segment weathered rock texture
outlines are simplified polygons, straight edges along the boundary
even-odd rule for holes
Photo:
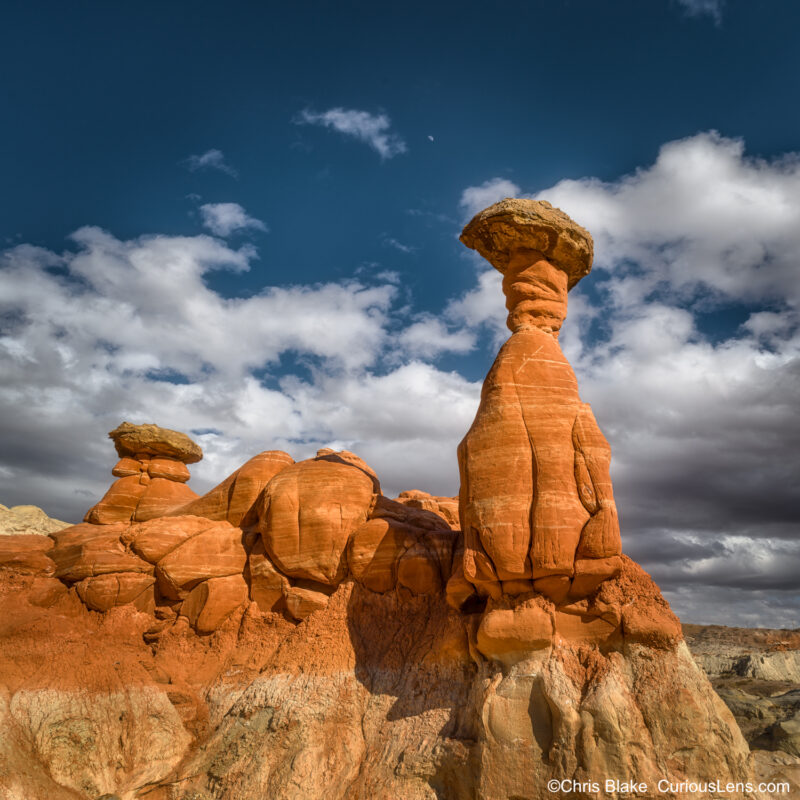
[[[202,460],[202,449],[185,434],[151,424],[133,424],[124,422],[108,434],[113,441],[117,452],[121,458],[130,457],[135,458],[141,454],[157,457],[161,456],[187,464]]]
[[[215,520],[225,520],[237,526],[255,521],[246,518],[263,490],[272,478],[285,467],[294,463],[290,455],[282,451],[265,451],[252,458],[207,494],[169,512],[169,516],[195,515]]]
[[[299,463],[278,450],[258,454],[201,499],[187,488],[188,468],[202,453],[186,436],[152,426],[123,425],[111,434],[121,459],[113,471],[118,480],[82,523],[44,536],[6,536],[10,557],[0,563],[0,795],[11,800],[95,800],[99,797],[158,800],[537,800],[552,795],[548,782],[645,782],[637,797],[707,797],[691,791],[659,792],[657,781],[748,781],[753,774],[748,748],[729,711],[686,650],[679,623],[649,576],[622,554],[609,470],[610,451],[556,342],[569,289],[591,266],[591,236],[549,204],[508,200],[481,213],[463,236],[503,272],[512,334],[487,378],[476,420],[458,452],[463,480],[458,501],[414,490],[387,499],[373,470],[354,453],[326,449]],[[563,790],[565,797],[594,798],[592,790]],[[725,797],[757,797],[745,787]],[[610,799],[632,796],[622,789],[604,793]]]
[[[185,434],[149,424],[138,425],[125,422],[109,434],[121,459],[111,471],[117,478],[103,498],[87,512],[84,522],[100,525],[134,521],[140,522],[166,515],[171,511],[196,499],[197,495],[185,484],[191,477],[186,464],[202,460],[202,449]]]
[[[512,335],[502,347],[484,383],[476,419],[458,449],[461,474],[460,512],[465,544],[464,575],[482,597],[521,594],[533,588],[557,602],[585,597],[620,569],[620,534],[609,473],[610,451],[589,406],[580,400],[576,378],[558,343],[558,333],[567,311],[567,291],[591,269],[592,243],[590,235],[559,210],[539,201],[508,199],[480,212],[465,229],[461,241],[477,250],[502,272]]]

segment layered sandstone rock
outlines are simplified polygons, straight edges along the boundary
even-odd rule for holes
[[[32,573],[53,574],[55,570],[55,565],[49,555],[54,543],[50,537],[37,534],[8,534],[0,537],[0,568],[5,568]]]
[[[6,736],[0,738],[0,795],[29,800],[95,800],[103,793],[160,800],[211,798],[340,798],[487,800],[546,797],[549,780],[630,780],[748,778],[747,752],[729,715],[678,640],[629,638],[621,622],[604,640],[596,635],[575,637],[572,627],[554,622],[528,649],[506,663],[481,656],[473,626],[481,614],[462,616],[445,605],[443,594],[377,593],[346,580],[330,595],[300,586],[289,590],[295,620],[242,602],[245,589],[239,576],[208,579],[189,593],[175,616],[161,615],[162,634],[153,640],[144,629],[149,616],[129,605],[101,614],[86,610],[68,593],[47,609],[21,602],[31,591],[34,576],[24,575],[15,582],[0,581],[0,678],[4,686],[0,708]],[[628,561],[619,576],[604,583],[604,604],[623,596],[648,609],[658,590]],[[189,625],[216,630],[210,638],[193,634]],[[585,615],[574,613],[576,628],[586,627]]]
[[[590,235],[559,210],[546,203],[529,200],[505,200],[478,214],[463,231],[462,242],[477,249],[502,273],[512,335],[502,347],[484,383],[476,419],[458,449],[461,475],[460,512],[465,544],[463,573],[481,595],[500,599],[508,582],[515,591],[521,581],[534,581],[534,588],[557,602],[589,596],[603,581],[619,572],[621,547],[616,509],[609,476],[610,450],[588,405],[579,398],[577,380],[558,343],[558,334],[567,310],[567,291],[591,270],[592,242]]]
[[[81,524],[61,531],[53,536],[56,545],[47,554],[54,563],[55,576],[74,588],[79,598],[91,609],[104,612],[118,606],[131,605],[142,611],[153,613],[157,606],[169,606],[193,598],[182,612],[198,632],[207,633],[216,628],[233,611],[248,600],[247,586],[243,574],[247,558],[242,531],[226,521],[216,522],[200,516],[164,517],[143,523],[120,522],[108,525]],[[235,582],[220,583],[217,579],[235,577]]]
[[[343,578],[346,571],[345,551],[351,534],[366,521],[376,502],[379,488],[372,472],[361,465],[351,463],[352,459],[336,457],[330,451],[321,451],[316,458],[294,464],[283,469],[268,483],[259,500],[259,528],[268,554],[284,575],[316,581],[329,585],[337,585]]]
[[[245,525],[256,520],[247,518],[261,493],[272,478],[286,467],[294,463],[290,455],[282,451],[265,451],[253,457],[217,486],[203,496],[169,512],[173,516],[193,515],[215,520],[226,520],[236,526]]]
[[[460,528],[458,512],[458,497],[450,497],[434,496],[426,492],[418,490],[408,490],[400,493],[396,499],[397,502],[412,508],[423,509],[434,513],[444,519],[448,527],[456,530]]]
[[[84,522],[102,525],[133,521],[140,522],[160,517],[196,499],[197,495],[186,484],[190,477],[187,464],[202,460],[202,449],[185,434],[151,424],[137,425],[125,422],[109,434],[121,459],[111,471],[117,479],[100,501],[87,512]]]
[[[118,454],[122,458],[131,457],[136,458],[141,454],[157,457],[163,457],[186,464],[198,462],[202,459],[202,449],[185,434],[151,424],[142,424],[136,425],[124,422],[108,434],[113,441]]]

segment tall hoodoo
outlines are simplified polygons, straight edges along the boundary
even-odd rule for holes
[[[588,405],[580,401],[576,376],[558,344],[558,334],[567,312],[567,293],[591,269],[593,246],[591,235],[550,203],[523,199],[506,199],[479,213],[464,229],[461,242],[477,251],[502,273],[511,336],[501,349],[485,381],[476,418],[458,450],[461,477],[460,514],[465,539],[464,576],[482,596],[518,595],[535,590],[558,602],[585,597],[620,570],[620,534],[609,474],[610,450]]]

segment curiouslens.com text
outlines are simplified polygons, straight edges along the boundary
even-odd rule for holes
[[[756,793],[789,794],[790,786],[789,782],[762,782],[700,781],[662,779],[654,783],[639,781],[613,779],[609,778],[603,781],[579,781],[574,779],[552,780],[548,781],[548,791],[552,794],[579,792],[586,794],[595,794],[599,796],[615,794],[644,795],[648,793],[665,794],[730,795],[748,793]]]

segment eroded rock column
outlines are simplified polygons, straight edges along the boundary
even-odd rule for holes
[[[159,517],[176,507],[196,499],[198,495],[185,484],[191,478],[187,465],[202,460],[202,449],[185,434],[151,424],[136,425],[124,422],[108,435],[113,440],[120,459],[111,472],[117,478],[102,499],[86,513],[85,522],[96,524],[111,524],[119,522],[140,522]]]
[[[567,293],[591,269],[593,246],[590,234],[547,202],[507,199],[478,214],[463,231],[461,241],[481,254],[502,273],[511,336],[503,346],[484,382],[478,414],[459,448],[461,483],[459,506],[465,542],[463,577],[484,597],[516,596],[536,591],[557,603],[590,595],[601,582],[620,571],[620,534],[609,475],[610,451],[589,407],[579,397],[577,380],[557,341],[567,310]]]

